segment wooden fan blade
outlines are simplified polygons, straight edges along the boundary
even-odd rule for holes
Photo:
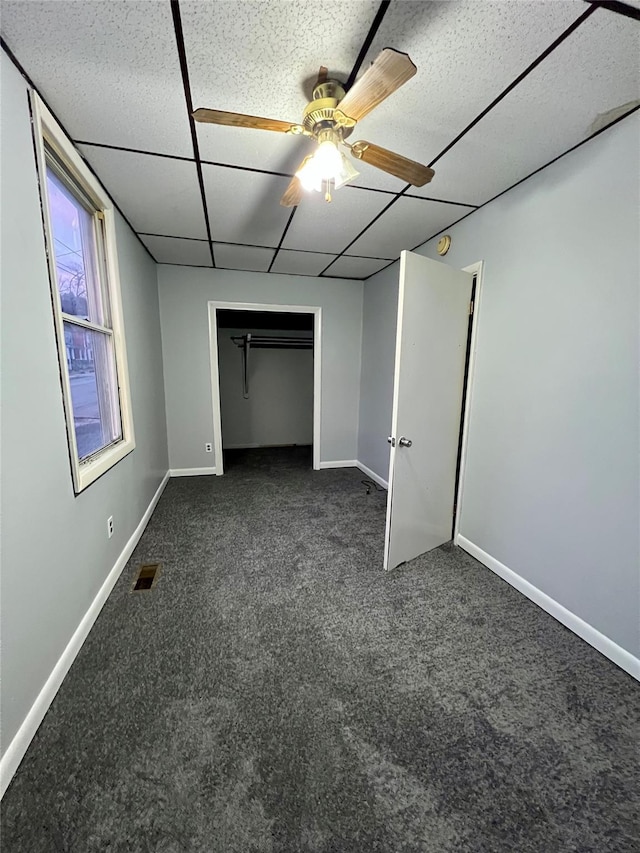
[[[211,123],[219,125],[257,129],[279,132],[298,132],[292,129],[300,127],[298,125],[283,121],[217,110],[203,108],[199,108],[193,112],[193,117],[197,122]]]
[[[350,146],[351,153],[356,158],[401,179],[414,186],[420,187],[431,181],[435,173],[432,169],[417,162],[404,157],[374,144],[364,141],[359,141]]]
[[[350,125],[359,121],[412,77],[416,74],[417,68],[406,53],[400,52],[390,48],[385,48],[378,56],[370,67],[351,88],[339,104],[334,117],[338,123]],[[346,122],[342,119],[352,119]]]
[[[303,195],[303,188],[298,178],[295,175],[291,180],[287,188],[280,201],[280,205],[286,207],[295,207],[301,202]]]
[[[285,207],[296,207],[302,200],[304,191],[301,183],[298,177],[294,175],[280,201],[280,204]],[[305,164],[310,158],[311,155],[307,155],[302,162],[296,171],[297,172],[301,170]]]

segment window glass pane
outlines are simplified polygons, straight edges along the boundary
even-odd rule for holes
[[[96,247],[94,229],[94,217],[72,193],[48,166],[47,171],[47,191],[50,217],[53,235],[53,247],[61,309],[65,313],[106,325],[99,279],[97,271]]]
[[[69,374],[74,424],[79,460],[84,459],[106,446],[122,438],[122,434],[112,337],[108,334],[88,329],[70,322],[64,322],[66,356]]]

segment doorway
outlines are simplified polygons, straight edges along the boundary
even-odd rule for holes
[[[319,469],[320,447],[321,308],[312,306],[297,306],[251,303],[209,302],[209,319],[213,433],[216,475],[222,475],[228,464],[224,461],[266,448],[277,449],[280,454],[286,454],[288,447],[299,454],[309,452],[315,469]]]
[[[462,400],[459,441],[457,458],[452,531],[452,540],[455,545],[458,536],[460,523],[460,511],[462,502],[464,477],[473,387],[478,328],[480,313],[483,279],[483,260],[466,267],[462,271],[470,273],[473,277],[470,314],[469,318]]]

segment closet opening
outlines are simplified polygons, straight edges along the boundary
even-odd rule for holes
[[[236,466],[267,465],[319,468],[319,385],[320,377],[319,346],[320,309],[312,307],[210,303],[210,328],[215,466],[217,475]]]

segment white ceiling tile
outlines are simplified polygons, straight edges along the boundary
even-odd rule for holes
[[[640,97],[640,73],[638,69],[638,24],[629,18],[599,9],[586,21],[435,164],[436,176],[431,184],[415,193],[450,199],[463,198],[475,204],[485,202],[589,136],[593,122],[603,113]]]
[[[89,146],[79,146],[82,152],[93,167],[108,191],[122,209],[136,231],[170,236],[207,238],[202,201],[195,163],[147,155]]]
[[[148,235],[141,234],[140,238],[149,249],[157,262],[162,263],[180,264],[198,266],[212,266],[210,249],[208,241]]]
[[[311,95],[310,80],[315,80],[320,65],[327,66],[331,75],[346,82],[379,6],[378,0],[336,0],[284,2],[266,2],[223,0],[209,3],[182,1],[180,6],[194,107],[206,107],[298,122]],[[276,133],[234,128],[216,128],[202,125],[197,128],[202,159],[282,171],[285,163],[300,150],[299,140]]]
[[[357,177],[352,181],[352,185],[367,188],[390,191],[395,194],[403,190],[406,185],[406,181],[401,180],[394,176],[386,173],[368,164],[351,157],[347,153],[347,157],[359,173]],[[360,138],[364,141],[379,143],[379,139],[368,138],[358,137],[356,128],[356,136],[353,137],[353,141]],[[404,153],[396,149],[396,153]]]
[[[248,246],[240,246],[225,244],[214,244],[214,254],[216,266],[222,268],[258,271],[267,272],[275,250]]]
[[[332,202],[327,204],[321,192],[311,192],[306,194],[296,211],[283,243],[284,248],[312,250],[337,254],[342,251],[371,220],[388,204],[393,197],[387,194],[344,187],[334,193]]]
[[[244,128],[224,127],[207,124],[197,124],[201,161],[244,166],[292,175],[298,169],[306,155],[313,150],[315,143],[310,138]]]
[[[327,276],[334,277],[359,278],[365,278],[377,272],[390,263],[391,261],[368,258],[354,257],[343,255],[327,270]]]
[[[402,197],[388,209],[349,249],[350,254],[397,258],[402,250],[410,250],[436,233],[462,217],[473,209],[460,206],[411,198]]]
[[[311,252],[301,252],[281,249],[277,256],[271,271],[274,272],[318,276],[335,257],[335,255]]]
[[[362,67],[362,74],[384,46],[408,53],[418,68],[417,75],[357,125],[349,141],[364,140],[378,144],[426,165],[587,8],[581,0],[544,0],[509,2],[478,2],[463,0],[459,2],[392,2]],[[404,185],[363,164],[358,184],[398,191]],[[442,196],[454,201],[469,202],[469,197],[452,195],[436,171],[436,180],[442,185]]]
[[[204,164],[203,171],[212,238],[217,241],[277,247],[291,211],[280,205],[280,199],[288,186],[290,179],[265,174]]]
[[[170,6],[169,2],[115,2],[111,0],[88,2],[8,0],[2,3],[2,30],[4,38],[74,139],[193,157],[193,150]]]

